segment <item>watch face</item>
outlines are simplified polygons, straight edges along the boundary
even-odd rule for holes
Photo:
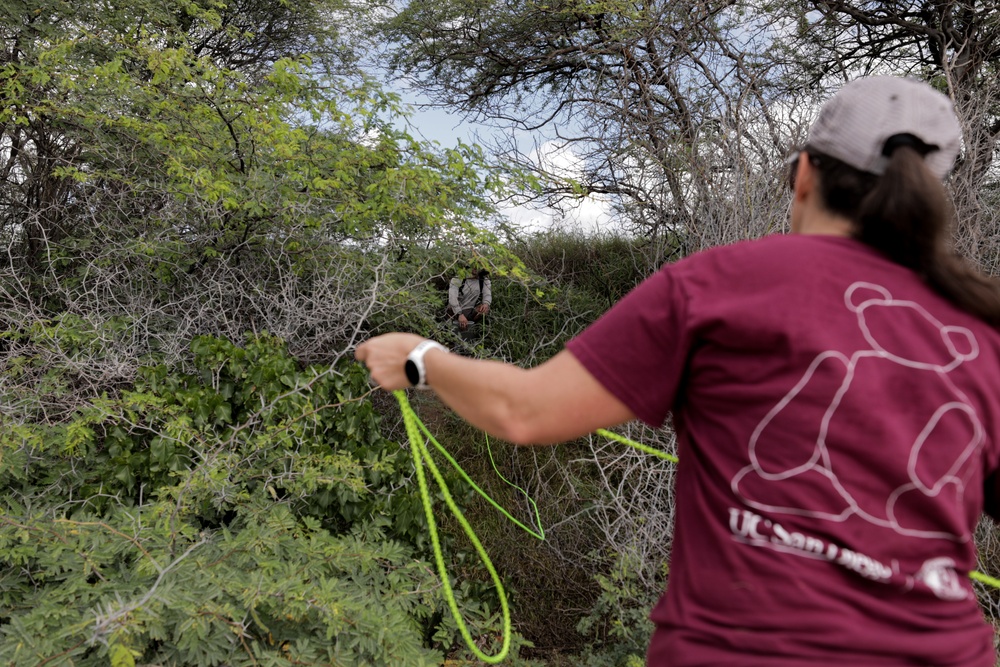
[[[404,366],[406,376],[411,385],[416,386],[420,380],[420,375],[416,364],[411,360],[407,359]]]

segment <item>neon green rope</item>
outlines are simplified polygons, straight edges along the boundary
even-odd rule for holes
[[[503,481],[524,494],[533,508],[537,531],[524,525],[510,514],[474,483],[418,418],[407,400],[405,392],[398,390],[393,392],[399,403],[409,441],[420,493],[429,530],[437,568],[442,584],[446,601],[459,630],[468,647],[476,657],[486,663],[495,664],[505,659],[509,651],[511,639],[511,620],[507,597],[498,573],[474,531],[453,499],[442,475],[431,457],[421,433],[435,446],[468,484],[510,520],[530,534],[544,540],[544,533],[536,504],[524,490],[510,482],[498,472],[490,451],[490,459],[494,469]],[[446,568],[434,517],[429,488],[424,470],[425,465],[435,479],[446,504],[471,542],[495,585],[501,606],[503,623],[503,640],[501,649],[496,655],[490,656],[482,652],[476,645],[460,613]]]
[[[416,416],[411,407],[407,402],[402,410],[411,412],[417,425],[426,437],[439,451],[466,482],[480,495],[511,521],[531,535],[541,540],[545,539],[544,531],[536,504],[526,491],[506,479],[496,467],[489,444],[488,436],[486,437],[487,449],[492,467],[500,479],[520,492],[527,500],[532,507],[535,520],[535,528],[529,528],[513,516],[496,502],[473,481],[430,432],[424,424]],[[406,401],[405,393],[401,400]]]
[[[628,439],[620,435],[604,429],[598,429],[594,433],[632,447],[638,450],[676,464],[680,461],[676,456],[647,446],[637,442]]]
[[[968,574],[971,579],[979,581],[992,587],[1000,589],[1000,579],[998,579],[974,570]]]

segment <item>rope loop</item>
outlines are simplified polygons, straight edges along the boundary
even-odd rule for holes
[[[515,518],[473,482],[465,472],[418,418],[409,403],[404,391],[397,389],[394,393],[400,406],[412,456],[422,503],[427,521],[438,574],[441,580],[446,601],[459,630],[468,648],[479,660],[491,664],[496,664],[504,660],[509,652],[511,640],[511,619],[507,596],[501,580],[492,562],[473,529],[453,499],[443,476],[431,457],[426,443],[431,442],[467,483],[478,493],[510,520],[537,539],[544,540],[544,533],[536,504],[523,489],[513,484],[501,475],[497,469],[487,442],[491,464],[502,480],[524,494],[534,511],[535,527],[531,529]],[[500,651],[492,656],[485,654],[476,644],[459,610],[445,564],[433,511],[429,487],[424,469],[429,470],[436,483],[447,506],[472,544],[495,585],[501,606],[503,639]]]

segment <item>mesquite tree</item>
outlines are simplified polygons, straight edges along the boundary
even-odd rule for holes
[[[578,0],[468,3],[452,0],[433,3],[412,2],[384,26],[393,41],[402,45],[392,53],[391,65],[440,102],[476,118],[541,132],[571,150],[580,159],[580,174],[570,182],[548,173],[548,201],[593,194],[613,200],[626,226],[649,237],[680,237],[687,250],[757,235],[780,221],[784,199],[774,174],[794,134],[794,119],[784,110],[775,110],[764,85],[778,65],[764,56],[770,26],[730,2],[593,2]],[[512,146],[502,154],[504,162],[540,166]],[[664,258],[652,257],[651,267]]]

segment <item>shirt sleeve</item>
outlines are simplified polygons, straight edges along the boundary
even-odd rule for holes
[[[492,298],[491,285],[491,280],[485,277],[483,285],[483,291],[481,297],[481,302],[487,305],[491,305]]]
[[[448,301],[450,309],[456,314],[460,312],[459,305],[459,288],[461,284],[461,278],[454,278],[450,280]]]
[[[670,267],[665,267],[637,287],[583,332],[567,344],[567,348],[598,382],[630,408],[635,415],[651,426],[660,427],[673,407],[684,373],[692,338],[688,318],[689,299],[679,278],[673,275]]]

